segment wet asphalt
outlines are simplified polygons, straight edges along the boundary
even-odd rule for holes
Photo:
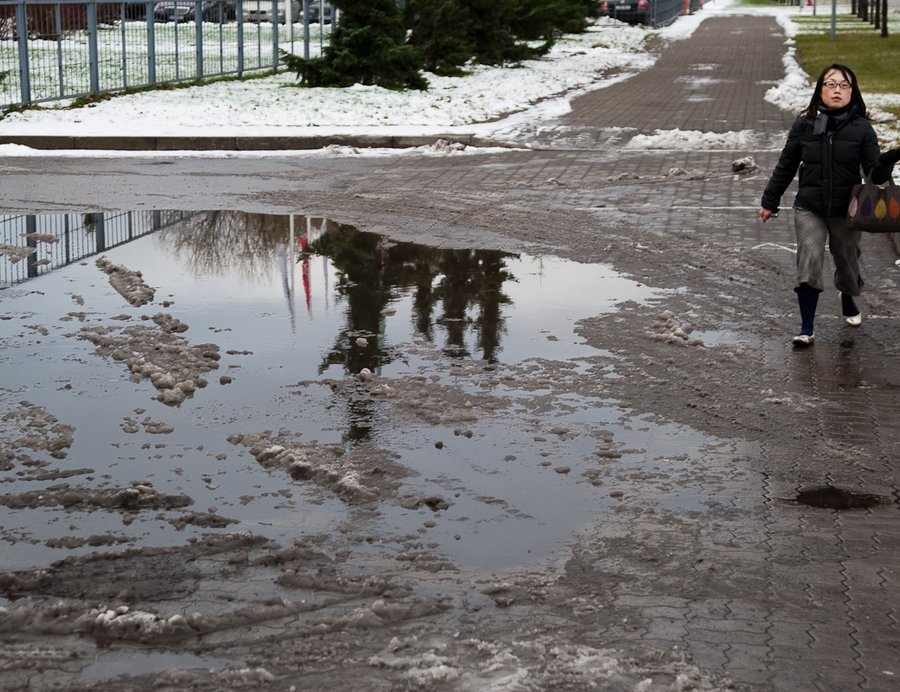
[[[822,349],[801,361],[784,343],[766,345],[758,355],[782,376],[804,405],[785,409],[785,416],[805,416],[821,434],[809,445],[801,430],[789,445],[776,441],[758,446],[762,485],[747,483],[735,472],[731,489],[761,519],[751,532],[719,515],[707,519],[718,538],[702,549],[707,559],[723,565],[718,578],[732,584],[718,584],[716,601],[698,594],[696,569],[675,569],[639,583],[654,588],[621,590],[619,603],[642,609],[654,627],[633,632],[631,637],[689,649],[697,666],[727,672],[741,690],[900,690],[900,429],[900,350],[855,350],[845,340],[842,347]],[[505,165],[496,169],[488,156],[460,164],[408,159],[380,178],[373,163],[348,165],[341,173],[348,182],[363,168],[370,183],[370,219],[391,212],[377,207],[376,194],[392,187],[440,187],[457,191],[459,217],[466,215],[473,190],[502,194],[504,189],[552,180],[563,186],[578,181],[580,192],[571,192],[572,205],[591,206],[591,184],[609,189],[609,161],[643,179],[659,176],[674,167],[712,169],[733,158],[734,151],[622,151],[618,145],[622,127],[646,134],[675,129],[711,133],[755,132],[761,143],[754,155],[762,171],[770,170],[778,153],[775,146],[795,117],[764,100],[765,91],[783,77],[784,34],[772,18],[730,17],[705,20],[691,39],[668,45],[653,69],[572,100],[572,111],[544,130],[528,152],[507,156]],[[44,209],[90,204],[101,208],[122,205],[123,188],[137,206],[174,202],[184,190],[177,180],[182,164],[138,173],[142,178],[111,191],[96,183],[96,175],[114,175],[122,163],[67,161],[49,171],[46,159],[21,163],[20,177],[6,175],[6,207]],[[703,184],[673,181],[666,190],[628,188],[630,209],[663,204],[669,212],[653,216],[668,234],[699,224],[718,239],[734,233],[734,243],[790,242],[788,219],[765,231],[747,221],[735,231],[735,209],[751,218],[762,185],[726,176]],[[46,148],[316,148],[326,143],[318,140],[268,142],[135,140],[43,141]],[[242,191],[246,198],[263,192],[269,182],[315,191],[315,175],[298,184],[290,179],[291,164],[249,164],[262,175]],[[896,251],[887,238],[880,238],[869,263],[871,291],[892,284]],[[873,301],[866,315],[884,340],[897,333],[895,312]],[[847,463],[841,467],[819,468],[820,444]],[[402,146],[424,142],[341,140],[355,146]],[[793,323],[790,301],[784,301],[784,313],[773,316],[782,331]],[[204,194],[196,172],[215,173],[190,163],[192,194]],[[726,567],[729,561],[753,566],[751,574],[735,575]],[[323,209],[337,201],[333,187],[319,195]],[[684,77],[706,75],[701,88]],[[626,208],[622,198],[608,202]]]

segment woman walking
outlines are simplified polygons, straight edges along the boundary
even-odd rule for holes
[[[862,315],[855,301],[864,284],[859,268],[861,232],[850,229],[847,214],[853,186],[861,181],[861,170],[876,183],[884,183],[891,175],[892,167],[900,158],[900,148],[880,154],[876,134],[867,116],[867,110],[854,73],[848,66],[833,64],[822,70],[808,106],[793,123],[778,162],[763,193],[759,217],[764,223],[778,212],[781,198],[799,171],[798,191],[793,204],[797,251],[797,277],[795,289],[798,299],[801,321],[800,333],[791,340],[795,348],[809,347],[814,342],[814,321],[819,295],[824,289],[823,274],[826,242],[835,264],[834,284],[840,294],[842,316],[848,326],[857,327],[862,323]]]

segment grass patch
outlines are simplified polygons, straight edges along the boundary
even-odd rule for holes
[[[794,18],[800,32],[795,36],[798,62],[813,81],[823,67],[834,62],[839,62],[850,66],[857,74],[863,95],[870,93],[900,93],[900,31],[894,31],[887,37],[880,37],[880,31],[852,15],[838,16],[835,40],[830,37],[830,22],[823,27],[820,18]],[[889,23],[889,30],[894,28]]]
[[[881,107],[881,110],[885,111],[891,114],[900,121],[900,107]]]

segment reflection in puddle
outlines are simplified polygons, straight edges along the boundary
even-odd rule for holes
[[[190,212],[146,210],[105,213],[98,212],[36,215],[18,215],[0,214],[0,289],[34,278],[92,255],[105,252],[120,245],[157,231],[190,216]]]
[[[95,661],[81,672],[81,680],[85,683],[97,683],[105,681],[111,684],[118,676],[131,676],[157,673],[172,669],[189,669],[194,668],[212,671],[223,670],[230,667],[239,666],[241,662],[211,657],[201,657],[193,654],[173,651],[163,653],[139,649],[117,648],[102,650],[95,656]]]
[[[747,335],[738,331],[721,329],[723,330],[710,330],[702,331],[698,330],[691,333],[692,337],[700,340],[708,347],[737,344],[744,344],[747,340]]]
[[[124,248],[124,264],[140,260],[143,273],[174,292],[187,293],[213,311],[220,332],[245,327],[247,319],[288,317],[291,334],[308,336],[309,329],[317,333],[315,375],[355,374],[364,368],[383,375],[398,358],[397,344],[412,339],[438,344],[446,356],[509,363],[540,356],[567,357],[590,354],[591,350],[573,343],[571,328],[578,317],[607,310],[622,300],[648,300],[656,292],[622,277],[606,267],[484,250],[450,250],[390,241],[384,237],[321,219],[222,211],[201,214],[166,229],[153,238],[154,257],[147,257],[145,247],[133,256]],[[280,288],[282,306],[276,304],[275,285]],[[332,336],[318,339],[320,328]]]
[[[615,402],[579,396],[557,398],[538,415],[532,401],[545,393],[540,385],[522,386],[517,377],[559,385],[563,377],[580,378],[598,353],[574,333],[577,320],[613,310],[622,301],[650,302],[662,293],[620,276],[607,266],[487,250],[441,249],[399,242],[322,219],[220,211],[193,214],[157,232],[105,252],[110,261],[138,272],[156,292],[153,304],[131,309],[92,261],[78,262],[0,292],[7,319],[0,321],[1,404],[5,410],[26,398],[76,430],[62,468],[87,469],[81,477],[62,479],[76,487],[96,482],[114,488],[150,481],[157,492],[188,495],[199,512],[211,507],[236,523],[228,526],[288,542],[302,533],[329,532],[349,515],[344,502],[280,470],[267,469],[227,440],[234,433],[286,432],[308,449],[387,450],[410,473],[398,494],[453,498],[435,525],[426,526],[436,549],[461,564],[492,568],[523,564],[550,556],[593,516],[620,503],[617,487],[646,476],[660,489],[656,507],[683,505],[702,512],[710,493],[666,480],[684,471],[710,440],[691,431],[646,420],[625,422]],[[125,364],[98,356],[92,343],[71,336],[86,328],[112,337],[151,320],[162,310],[183,326],[192,345],[213,341],[221,358],[215,377],[176,408],[161,405],[148,381],[130,376]],[[150,544],[179,544],[203,528],[144,520],[125,525],[115,512],[75,513],[64,521],[43,507],[14,510],[0,505],[4,536],[22,539],[3,548],[8,567],[41,563],[92,548],[50,549],[69,534],[94,533]],[[366,369],[385,383],[394,378],[420,378],[431,397],[439,386],[464,393],[460,401],[437,402],[434,418],[420,416],[399,426],[387,404],[373,396],[337,396],[333,388],[354,381]],[[416,535],[433,510],[406,510],[392,500],[379,506],[378,527],[386,537]],[[460,425],[443,424],[441,406],[465,406],[469,393],[493,396],[509,413]],[[17,467],[3,478],[6,494],[42,487],[37,476],[16,475]],[[623,452],[598,460],[595,430],[605,429]],[[558,424],[580,432],[537,435]],[[585,481],[587,470],[594,470],[606,485]]]

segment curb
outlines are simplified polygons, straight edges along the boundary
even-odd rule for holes
[[[266,137],[149,137],[143,136],[127,137],[77,136],[0,136],[0,144],[16,144],[40,150],[101,150],[148,151],[283,151],[320,149],[329,146],[346,146],[362,148],[411,148],[431,145],[440,140],[476,147],[498,147],[511,148],[510,144],[485,139],[471,135],[388,136],[374,135],[343,135]]]

